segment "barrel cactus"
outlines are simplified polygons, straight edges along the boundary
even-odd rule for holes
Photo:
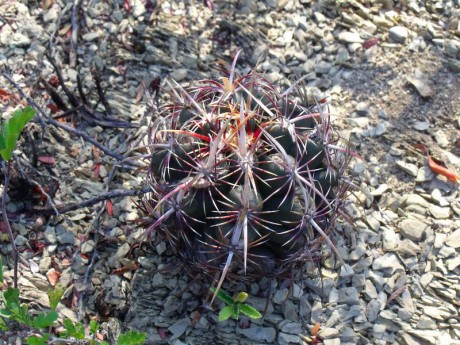
[[[151,162],[149,172],[149,180],[152,190],[147,203],[155,221],[146,232],[157,231],[189,269],[214,275],[220,271],[219,288],[226,277],[280,276],[317,255],[323,243],[328,243],[336,250],[328,235],[341,209],[346,186],[344,175],[350,156],[348,149],[331,126],[329,115],[319,103],[308,106],[297,82],[283,93],[254,71],[244,75],[236,74],[236,59],[219,80],[201,80],[184,89],[177,84],[171,87],[172,102],[161,107],[158,115],[152,123],[150,133]]]

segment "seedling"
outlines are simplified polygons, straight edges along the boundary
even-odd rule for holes
[[[12,154],[20,135],[27,122],[30,121],[35,114],[35,110],[31,107],[27,107],[22,110],[16,110],[11,118],[5,121],[2,125],[0,136],[0,153],[4,161],[8,161],[12,158]]]
[[[210,288],[211,292],[214,294],[227,305],[220,311],[218,317],[219,321],[225,321],[231,317],[237,320],[240,314],[241,313],[253,319],[257,319],[262,317],[259,311],[258,311],[247,303],[243,303],[247,300],[248,294],[245,292],[240,292],[233,297],[232,297],[221,289],[218,290],[216,295],[216,288]]]
[[[26,304],[21,304],[19,299],[20,293],[18,288],[8,287],[5,292],[0,292],[0,331],[9,331],[9,322],[14,321],[33,331],[34,335],[27,337],[27,344],[32,345],[42,345],[54,343],[55,339],[50,331],[50,327],[54,326],[59,317],[56,308],[63,294],[63,290],[60,286],[48,291],[48,296],[50,304],[50,311],[41,313],[34,317],[30,313]],[[86,327],[80,322],[75,323],[69,319],[64,319],[63,324],[65,331],[59,334],[61,339],[89,341],[89,345],[108,345],[108,342],[96,340],[96,336],[100,328],[100,324],[94,320],[89,324],[89,335]],[[146,339],[146,334],[135,331],[128,331],[119,335],[117,345],[143,345]],[[2,259],[0,255],[0,289],[3,285]]]

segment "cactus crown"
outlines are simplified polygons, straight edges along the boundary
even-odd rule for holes
[[[337,251],[328,236],[335,219],[340,213],[341,201],[346,190],[343,175],[351,155],[331,126],[330,117],[321,104],[307,105],[297,83],[284,92],[277,91],[276,87],[255,72],[244,75],[236,74],[236,57],[231,67],[219,80],[201,80],[184,89],[177,84],[171,90],[174,99],[172,103],[162,107],[159,116],[152,122],[150,135],[151,161],[149,175],[152,191],[149,202],[156,220],[148,231],[155,229],[170,243],[172,250],[190,267],[209,274],[221,270],[217,291],[227,275],[278,275],[292,270],[295,265],[311,258],[324,240]]]

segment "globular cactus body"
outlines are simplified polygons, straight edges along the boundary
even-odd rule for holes
[[[310,107],[295,93],[298,88],[282,93],[255,72],[242,76],[235,74],[235,61],[229,72],[218,81],[206,80],[197,82],[185,89],[177,85],[171,91],[174,98],[171,104],[164,106],[151,126],[150,145],[152,154],[149,178],[153,189],[149,201],[157,220],[153,226],[190,267],[206,273],[222,270],[221,282],[226,275],[245,273],[249,276],[260,275],[277,275],[291,270],[296,264],[312,257],[319,249],[324,240],[331,244],[328,234],[340,210],[341,202],[346,189],[343,176],[349,157],[348,151],[331,127],[329,114],[317,105]]]

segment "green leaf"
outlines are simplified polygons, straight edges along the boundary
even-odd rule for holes
[[[237,320],[239,319],[240,309],[240,305],[242,304],[238,303],[234,303],[232,307],[232,317]]]
[[[18,130],[21,131],[25,126],[33,117],[36,113],[36,112],[32,107],[28,106],[23,109],[22,113],[18,118]]]
[[[0,143],[0,153],[5,161],[10,160],[17,141],[19,137],[21,132],[28,121],[35,115],[35,111],[31,107],[27,107],[22,110],[18,110],[14,112],[12,117],[8,120],[4,122],[3,127]]]
[[[0,317],[0,330],[4,330],[4,331],[8,330],[8,325],[6,323],[3,319],[3,318]]]
[[[109,345],[109,343],[105,341],[101,341],[100,344],[101,345]]]
[[[233,307],[231,306],[227,306],[223,308],[222,309],[219,313],[218,320],[220,321],[224,321],[228,319],[232,316]]]
[[[18,321],[21,321],[27,325],[31,327],[33,326],[32,320],[31,320],[28,309],[28,305],[26,304],[22,304],[20,310],[20,320]]]
[[[43,312],[34,318],[33,323],[34,327],[37,328],[46,328],[51,326],[58,318],[58,313],[53,310],[48,313],[47,314]]]
[[[75,328],[73,323],[70,319],[66,319],[63,321],[63,325],[65,329],[66,329],[68,333],[73,333],[75,332]]]
[[[27,338],[27,344],[32,345],[45,345],[45,340],[42,338],[35,336],[31,336]]]
[[[247,304],[242,304],[240,307],[240,311],[247,316],[253,319],[257,319],[262,317],[261,313],[257,310],[251,306]]]
[[[84,327],[82,323],[78,322],[75,324],[69,319],[64,319],[63,324],[66,330],[68,335],[77,339],[85,339],[85,334]]]
[[[75,338],[80,339],[85,339],[85,329],[83,324],[79,322],[75,324],[75,326],[76,334],[74,336]]]
[[[0,317],[11,318],[12,314],[8,309],[0,309]]]
[[[61,299],[64,291],[62,287],[58,285],[53,289],[48,290],[48,296],[50,304],[50,308],[51,310],[55,310]]]
[[[235,302],[241,302],[241,303],[245,302],[248,297],[248,294],[245,292],[239,292],[235,298],[234,299]]]
[[[99,325],[97,321],[93,320],[91,320],[90,323],[90,334],[95,334],[99,328]]]
[[[145,343],[146,339],[146,335],[147,334],[136,331],[131,330],[121,334],[120,335],[118,339],[118,345],[140,345]]]
[[[6,308],[13,312],[18,311],[19,311],[19,290],[11,287],[7,287],[9,288],[3,293],[3,298]]]
[[[229,305],[232,305],[234,302],[233,298],[223,290],[221,288],[217,293],[217,297],[225,303]],[[212,287],[210,289],[214,295],[216,292],[216,288]]]
[[[3,284],[3,278],[4,280],[3,273],[3,268],[2,257],[0,254],[0,286],[4,285]],[[1,142],[0,144],[1,146]]]
[[[4,135],[0,133],[0,150],[2,150],[6,148],[6,145],[5,140],[3,136]]]

